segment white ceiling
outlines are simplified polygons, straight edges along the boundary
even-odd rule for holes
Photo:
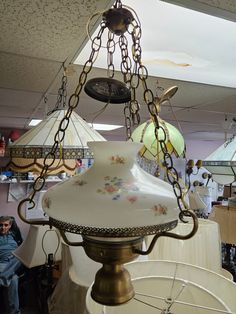
[[[142,48],[142,62],[148,69],[150,75],[155,76],[222,86],[229,87],[236,87],[236,78],[235,74],[236,70],[236,41],[232,40],[236,35],[236,23],[230,21],[205,14],[161,1],[153,0],[148,0],[148,5],[143,0],[123,0],[123,3],[129,7],[134,8],[140,20],[142,28],[142,36],[141,40]],[[75,62],[82,64],[86,63],[87,58],[90,53],[91,45],[90,40]],[[106,53],[101,53],[95,62],[95,66],[106,68],[107,66]],[[118,48],[115,52],[114,62],[116,69],[120,70],[120,53]],[[129,45],[132,46],[131,36],[129,36]],[[102,46],[106,46],[105,39]],[[219,38],[219,34],[225,34]],[[227,48],[227,58],[226,55],[226,46]]]
[[[110,7],[113,1],[105,0],[60,0],[51,0],[33,1],[23,0],[18,1],[10,0],[3,0],[0,4],[0,25],[1,29],[0,40],[0,128],[26,128],[30,118],[44,118],[48,109],[52,109],[55,104],[62,74],[62,63],[68,64],[75,59],[86,43],[86,22],[95,11],[103,11]],[[171,70],[166,77],[150,70],[149,86],[156,92],[157,83],[164,88],[174,85],[178,85],[178,91],[171,101],[172,108],[167,102],[162,108],[161,113],[162,118],[177,126],[180,124],[185,139],[200,139],[215,140],[224,139],[225,128],[223,124],[226,114],[229,121],[236,117],[236,89],[232,87],[227,87],[191,82],[187,79],[171,79]],[[80,102],[76,111],[90,123],[95,115],[105,104],[91,99],[82,91]],[[100,123],[124,124],[123,105],[109,105],[103,114],[98,117],[95,122]],[[232,66],[228,66],[229,75],[232,79],[236,64],[236,60],[229,60],[228,53],[233,46],[226,47],[225,34],[217,31],[218,45],[224,47],[222,54],[226,62],[230,61]],[[81,65],[73,65],[74,73],[68,77],[68,96],[73,92],[78,82],[78,78],[81,71]],[[194,1],[194,5],[199,2],[199,9],[204,2],[204,10],[215,15],[223,8],[217,9],[218,1]],[[170,20],[167,15],[165,24],[159,23],[158,30],[162,37],[165,38],[165,31],[170,24]],[[230,1],[223,1],[225,7],[224,11],[230,12],[231,20],[236,19],[235,7],[226,7]],[[157,48],[159,42],[154,28],[146,40],[145,50],[151,37]],[[106,70],[95,68],[88,77],[106,76]],[[115,138],[126,137],[123,128],[108,133]],[[145,106],[141,104],[141,116],[143,121],[148,119],[148,114]],[[218,78],[227,78],[227,72],[223,74],[222,69],[213,75]],[[235,123],[233,123],[228,133],[235,133]],[[211,45],[210,39],[206,38],[203,46]],[[140,19],[143,26],[142,18],[147,15],[143,14]],[[116,79],[122,78],[118,72]],[[201,29],[201,23],[195,27]],[[44,103],[45,95],[48,100]],[[147,6],[152,2],[145,2]],[[95,25],[97,20],[92,20]],[[170,60],[170,55],[165,58]],[[173,9],[172,5],[167,5]],[[194,36],[192,42],[194,45]],[[158,20],[158,12],[156,14]],[[236,41],[232,40],[232,44]]]

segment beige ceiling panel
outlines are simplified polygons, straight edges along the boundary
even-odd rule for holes
[[[185,109],[181,110],[175,111],[175,117],[180,121],[185,121],[202,123],[211,124],[216,124],[220,122],[224,117],[222,114],[216,113],[195,109]],[[174,119],[173,115],[170,111],[169,114],[163,114],[163,118],[170,119]]]
[[[13,120],[12,116],[5,116],[4,119],[0,118],[0,127],[3,128],[10,128],[22,129],[25,121],[25,117],[15,115]]]
[[[46,60],[42,60],[35,58],[30,58],[23,56],[12,54],[0,53],[0,70],[1,74],[0,79],[0,87],[3,88],[19,89],[20,90],[30,91],[45,92],[48,87],[54,79],[58,72],[61,66],[58,62],[53,62]]]
[[[112,1],[108,0],[65,0],[61,1],[57,0],[46,0],[38,1],[34,0],[30,1],[26,0],[16,1],[2,0],[0,3],[0,21],[1,32],[0,37],[1,47],[1,51],[55,60],[63,62],[69,56],[73,55],[83,42],[86,36],[86,31],[85,26],[88,19],[91,15],[98,11],[102,11],[108,7]]]
[[[199,109],[206,111],[213,111],[218,112],[223,114],[232,115],[236,115],[236,90],[234,90],[234,94],[231,96],[226,97],[220,101],[215,103],[201,106],[201,108]]]
[[[31,92],[19,90],[0,89],[0,111],[2,107],[13,108],[22,108],[27,107],[27,109],[30,109],[34,107],[37,102],[41,99],[41,93],[35,92]]]

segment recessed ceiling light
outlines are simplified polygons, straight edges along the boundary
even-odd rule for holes
[[[39,124],[42,120],[40,119],[33,119],[29,122],[29,126],[35,126]]]
[[[88,124],[96,130],[110,131],[113,130],[124,127],[122,125],[118,125],[104,124],[92,123],[90,123]]]

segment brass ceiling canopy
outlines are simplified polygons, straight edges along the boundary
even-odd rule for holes
[[[115,8],[115,7],[103,13],[103,17],[106,27],[112,32],[116,35],[122,35],[127,31],[129,26],[134,19],[132,13],[127,9],[123,7],[119,7]]]
[[[160,128],[156,100],[147,83],[148,72],[141,60],[141,48],[140,44],[141,28],[139,21],[129,9],[122,5],[121,0],[116,0],[114,6],[103,14],[98,33],[92,38],[91,53],[83,67],[76,90],[70,97],[67,112],[60,125],[66,125],[63,129],[59,128],[56,135],[60,134],[51,149],[49,157],[59,148],[60,140],[64,138],[72,112],[78,105],[81,91],[85,88],[86,92],[97,99],[102,98],[106,101],[120,101],[120,92],[124,102],[130,94],[130,101],[126,102],[124,111],[127,139],[131,138],[131,129],[133,125],[140,122],[139,109],[136,90],[140,86],[144,88],[143,97],[154,125],[154,132],[162,151],[167,177],[169,183],[148,174],[137,165],[136,155],[142,144],[126,142],[91,142],[95,158],[94,165],[81,175],[77,175],[55,186],[44,194],[43,201],[43,208],[49,217],[49,221],[27,221],[22,213],[27,202],[32,209],[35,205],[34,198],[35,193],[42,189],[47,172],[48,156],[45,157],[45,166],[33,185],[33,192],[31,196],[21,201],[18,207],[18,213],[22,220],[28,223],[39,224],[46,224],[57,227],[66,243],[75,246],[82,246],[90,258],[103,264],[102,268],[97,273],[92,290],[92,296],[95,301],[107,305],[117,305],[127,302],[133,297],[134,293],[129,274],[124,268],[123,264],[133,260],[139,255],[145,255],[150,253],[159,237],[164,236],[184,240],[190,238],[197,232],[198,222],[196,215],[190,210],[185,202],[177,171],[174,167],[173,162],[167,148],[165,138],[159,140],[157,132]],[[108,79],[99,79],[86,84],[88,74],[91,70],[101,47],[102,35],[108,27],[107,53],[108,57]],[[120,48],[121,54],[121,72],[123,76],[124,84],[118,83],[113,79],[114,73],[113,54],[116,46]],[[181,235],[169,232],[177,225],[179,219],[185,222],[186,215],[193,220],[192,230],[186,235]],[[65,232],[78,233],[82,235],[83,241],[78,243],[69,242]],[[141,250],[144,235],[154,234],[153,240],[146,251]],[[125,33],[132,37],[132,53],[129,57],[128,42]],[[175,92],[176,88],[166,93],[161,99],[166,100]],[[118,45],[113,36],[118,36]],[[129,158],[131,151],[134,156]]]

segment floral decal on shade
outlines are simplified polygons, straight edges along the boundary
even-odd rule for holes
[[[131,203],[133,203],[137,201],[138,197],[134,195],[129,195],[131,196],[127,196],[127,200]]]
[[[77,180],[72,184],[79,186],[82,186],[88,183],[87,182],[87,181],[79,179]]]
[[[157,205],[155,205],[151,208],[154,212],[156,217],[156,215],[166,215],[168,210],[167,211],[167,207],[163,205],[159,204]]]
[[[97,193],[104,194],[108,194],[112,195],[112,200],[119,200],[121,197],[121,189],[122,191],[122,192],[139,191],[139,188],[132,182],[125,182],[122,178],[107,176],[105,176],[104,179],[105,182],[103,187],[98,189],[97,188]],[[131,203],[133,203],[139,198],[136,196],[126,196],[127,200]]]
[[[124,157],[117,155],[115,156],[111,156],[109,159],[111,160],[111,164],[125,164],[126,161]]]
[[[44,207],[48,209],[50,208],[51,204],[51,199],[48,197],[44,197],[43,202]]]

